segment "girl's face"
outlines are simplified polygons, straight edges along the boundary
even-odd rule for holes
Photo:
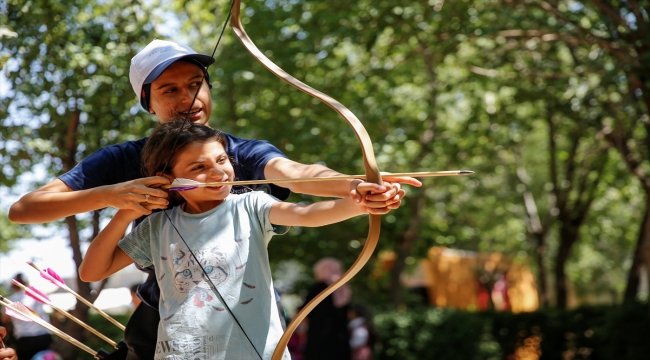
[[[216,141],[201,142],[195,141],[186,145],[176,157],[176,163],[172,169],[172,173],[174,177],[194,180],[200,182],[222,182],[235,180],[233,167],[223,146],[220,142]],[[181,191],[180,194],[187,202],[185,211],[189,213],[201,213],[212,209],[222,203],[229,194],[232,186],[221,186],[219,187],[200,187],[196,189]]]
[[[169,66],[156,80],[151,83],[149,111],[154,114],[159,118],[160,123],[166,123],[175,119],[187,119],[195,123],[206,125],[209,119],[212,108],[212,102],[208,85],[205,80],[201,81],[204,75],[202,70],[198,66],[188,62],[178,61]],[[191,104],[197,92],[196,99],[193,104]]]

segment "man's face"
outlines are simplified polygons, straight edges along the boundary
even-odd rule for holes
[[[168,67],[156,80],[151,83],[149,111],[154,114],[159,118],[160,123],[166,123],[173,120],[186,119],[195,123],[207,125],[208,120],[212,109],[212,103],[208,84],[205,80],[201,81],[204,74],[202,70],[197,65],[182,61],[177,61]],[[197,91],[199,92],[192,106],[192,102]]]

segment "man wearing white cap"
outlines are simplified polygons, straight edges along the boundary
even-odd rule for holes
[[[145,142],[145,138],[102,148],[82,161],[72,170],[39,189],[25,195],[10,208],[9,219],[19,223],[36,223],[52,221],[80,213],[111,207],[119,209],[164,209],[168,207],[167,193],[158,187],[170,182],[164,177],[141,178],[140,153]],[[134,91],[144,109],[157,116],[161,124],[179,118],[202,124],[207,124],[212,110],[212,105],[207,67],[215,61],[210,56],[199,54],[188,47],[170,41],[154,40],[136,55],[132,60],[129,76]],[[227,152],[233,161],[236,178],[240,180],[332,176],[341,174],[321,165],[305,165],[290,160],[277,148],[265,141],[243,139],[225,133],[228,144]],[[340,197],[352,196],[363,202],[377,214],[383,214],[398,207],[405,194],[398,183],[420,186],[421,182],[412,178],[396,178],[382,186],[365,182],[352,189],[349,181],[311,182],[286,184],[281,187],[272,184],[255,187],[254,190],[263,190],[280,199],[286,199],[291,191],[319,196]],[[135,355],[132,348],[146,348],[150,340],[125,336],[130,349],[128,359],[153,359],[152,355]],[[143,285],[139,289],[145,303],[157,307],[156,289],[157,283],[153,281]],[[129,323],[151,327],[155,334],[157,321],[138,319],[135,313]],[[251,191],[250,187],[235,187],[232,191],[238,193]],[[141,328],[130,332],[135,336],[146,335]],[[358,193],[371,193],[362,200]],[[146,351],[154,350],[150,346]]]

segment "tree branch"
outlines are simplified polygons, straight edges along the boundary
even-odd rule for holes
[[[553,185],[553,192],[555,195],[556,201],[556,205],[563,203],[558,183],[557,157],[556,155],[557,147],[555,143],[555,127],[552,118],[549,114],[548,123],[549,132],[548,130],[549,149],[550,156],[549,157],[549,163],[551,175],[551,181]]]
[[[509,30],[504,30],[497,33],[497,35],[507,38],[532,38],[537,37],[546,42],[561,40],[565,42],[573,44],[578,45],[582,43],[581,39],[576,37],[564,34],[552,32],[548,32],[539,30],[530,30],[513,29]]]
[[[650,183],[642,170],[640,162],[635,158],[626,142],[627,138],[621,134],[622,129],[618,128],[614,130],[608,127],[602,130],[606,140],[607,140],[615,147],[625,162],[628,168],[640,181],[646,188],[650,188]]]
[[[562,197],[558,201],[560,205],[559,207],[560,211],[568,206],[569,199],[571,190],[575,188],[574,183],[575,185],[574,178],[576,170],[576,164],[575,160],[580,141],[580,136],[573,134],[573,137],[570,149],[569,150],[569,154],[565,162],[565,179],[570,183],[566,189],[562,189]]]
[[[621,17],[619,13],[618,13],[609,5],[604,3],[599,0],[591,0],[591,2],[595,4],[601,11],[609,16],[615,22],[620,25],[626,28],[630,32],[632,32],[630,27],[627,21]]]
[[[579,24],[577,24],[565,17],[563,13],[546,1],[535,2],[543,9],[551,13],[566,23],[572,25],[576,32],[580,35],[583,40],[580,42],[588,44],[597,43],[603,50],[612,54],[622,61],[626,62],[630,62],[629,60],[630,54],[621,50],[619,44],[615,43],[611,43],[607,40],[595,35],[590,32],[585,32]],[[594,40],[591,43],[589,40],[590,38]]]
[[[632,11],[632,12],[635,16],[637,27],[637,32],[640,32],[642,37],[645,38],[645,36],[646,32],[644,31],[645,27],[644,25],[648,22],[644,18],[641,12],[641,9],[639,5],[636,0],[628,0],[628,2]]]

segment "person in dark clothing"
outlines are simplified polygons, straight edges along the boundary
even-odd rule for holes
[[[304,360],[317,360],[324,359],[351,360],[351,351],[349,343],[348,320],[348,313],[351,297],[350,287],[346,284],[338,289],[319,304],[307,317],[307,328],[306,344],[304,350]],[[324,258],[315,264],[314,272],[316,283],[310,287],[306,298],[305,305],[326,288],[342,276],[343,272],[340,262],[332,258]]]

